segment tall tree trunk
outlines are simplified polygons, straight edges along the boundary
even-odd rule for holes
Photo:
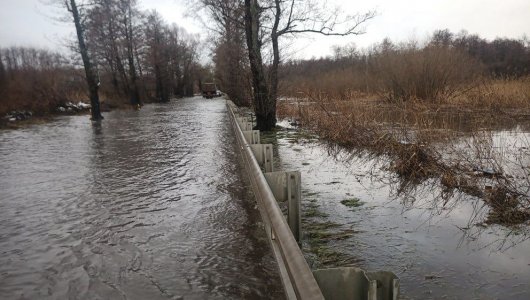
[[[117,73],[114,61],[110,58],[106,58],[107,64],[108,64],[110,68],[111,80],[112,85],[116,94],[116,95],[120,96],[119,82],[118,79],[118,73]]]
[[[130,89],[128,80],[127,76],[126,71],[121,58],[118,53],[115,57],[117,69],[123,83],[122,87],[125,94],[125,95],[129,94]]]
[[[88,85],[91,105],[91,119],[95,121],[99,121],[103,119],[100,109],[100,104],[98,92],[99,86],[99,81],[92,65],[88,54],[88,50],[84,40],[84,35],[79,13],[75,0],[70,0],[70,9],[73,16],[75,26],[78,39],[79,48],[84,66],[86,76],[86,80]]]
[[[261,42],[259,36],[259,9],[257,0],[245,0],[245,27],[247,44],[252,76],[253,94],[253,98],[257,124],[257,129],[264,131],[270,131],[276,126],[276,99],[271,99],[263,65],[261,51]]]
[[[138,87],[140,95],[140,101],[141,103],[141,99],[146,97],[147,93],[146,86],[142,81],[143,77],[144,79],[144,74],[141,62],[140,55],[138,50],[138,46],[136,43],[134,46],[134,53],[136,60],[138,63],[138,73],[140,77],[141,84],[139,84],[139,87]]]
[[[109,27],[109,36],[111,44],[112,56],[116,63],[117,72],[121,77],[122,82],[123,80],[123,88],[125,93],[127,94],[129,90],[129,84],[127,80],[126,72],[119,52],[118,46],[116,43],[117,38],[115,33],[114,26],[112,22],[110,22]],[[113,75],[116,79],[116,91],[119,91],[118,77],[117,75]],[[108,2],[106,7],[110,12],[110,7],[108,7]],[[122,92],[118,92],[119,95]]]
[[[155,92],[155,96],[157,100],[157,101],[161,102],[162,100],[162,84],[160,72],[160,68],[157,63],[154,65],[155,81],[155,87],[156,85]]]
[[[130,86],[130,101],[132,105],[140,105],[141,102],[138,89],[137,80],[137,74],[135,64],[134,48],[133,41],[132,18],[132,9],[129,1],[128,6],[128,24],[126,24],[126,29],[127,51],[127,56],[129,68],[129,75],[131,83]]]
[[[4,66],[2,57],[2,53],[0,51],[0,87],[4,87],[3,86],[6,81],[6,71]],[[0,90],[0,94],[4,91],[2,90],[4,89]]]
[[[273,51],[273,60],[272,65],[270,71],[270,98],[274,100],[274,111],[276,111],[276,102],[278,91],[278,69],[280,61],[280,55],[278,37],[279,39],[278,29],[279,23],[281,16],[281,7],[280,0],[275,0],[275,16],[272,30],[271,35],[271,40]]]
[[[166,87],[165,81],[166,81],[162,73],[161,67],[157,62],[154,67],[155,71],[156,91],[156,97],[159,102],[169,102],[169,96],[167,91],[168,87]]]

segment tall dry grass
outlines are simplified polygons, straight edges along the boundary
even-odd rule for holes
[[[442,30],[442,35],[434,35],[432,39],[422,45],[416,41],[399,44],[386,40],[367,49],[361,50],[350,50],[348,55],[339,55],[333,58],[323,58],[318,60],[294,61],[284,65],[282,71],[281,95],[288,97],[296,97],[302,93],[321,93],[340,99],[347,99],[360,93],[365,93],[392,103],[409,103],[417,105],[448,104],[495,109],[500,108],[524,108],[528,106],[530,47],[521,41],[497,40],[490,43],[473,36],[456,36]]]
[[[18,72],[11,74],[10,78],[3,87],[3,91],[1,99],[0,112],[1,115],[13,110],[25,110],[32,111],[36,113],[47,113],[53,110],[60,104],[69,101],[74,101],[86,98],[83,92],[83,84],[73,79],[78,75],[74,70],[65,71],[67,70],[39,71],[38,70]]]
[[[374,159],[399,176],[399,194],[411,191],[419,184],[429,180],[439,182],[443,189],[442,205],[446,205],[456,191],[483,199],[492,208],[487,222],[509,225],[524,223],[530,219],[530,181],[528,177],[530,166],[526,165],[523,157],[518,164],[505,167],[503,153],[496,149],[491,131],[483,130],[485,126],[502,126],[503,122],[484,123],[483,115],[470,112],[461,112],[450,106],[444,111],[430,109],[426,106],[396,104],[368,97],[353,99],[334,98],[321,93],[313,94],[307,93],[305,98],[294,101],[279,101],[279,117],[296,119],[302,127],[318,135],[328,146],[331,152],[346,152],[353,156]]]
[[[506,78],[494,79],[488,78],[482,79],[479,83],[471,85],[463,92],[452,98],[446,99],[446,103],[452,105],[470,108],[477,110],[492,110],[496,111],[503,110],[508,110],[518,115],[524,115],[528,116],[530,113],[530,76],[518,78]]]
[[[524,76],[525,68],[513,68],[514,57],[505,61],[499,60],[497,43],[489,43],[464,36],[456,40],[435,38],[423,46],[414,41],[404,44],[396,45],[387,40],[363,52],[351,52],[351,56],[289,63],[285,68],[282,94],[289,99],[278,103],[278,117],[296,119],[301,126],[319,135],[331,150],[346,151],[355,157],[366,157],[379,161],[399,176],[399,192],[411,191],[419,183],[436,180],[443,188],[442,205],[446,205],[456,191],[483,199],[491,208],[488,222],[512,225],[530,221],[530,166],[524,150],[530,148],[530,140],[521,141],[520,151],[506,156],[505,145],[496,145],[494,131],[512,130],[516,126],[521,126],[530,132],[530,76]],[[526,58],[530,49],[519,43],[508,43],[516,49],[508,53]],[[498,77],[499,73],[487,73],[493,70],[504,70],[502,74],[517,69],[513,76]]]
[[[45,50],[20,47],[0,48],[0,114],[0,116],[12,110],[28,110],[37,113],[46,113],[53,109],[62,102],[78,100],[83,94],[82,90],[86,90],[81,72],[68,65],[67,60],[60,54]]]
[[[420,49],[411,47],[382,51],[372,59],[369,69],[370,83],[374,90],[390,102],[404,102],[414,100],[421,100],[431,102],[440,102],[451,98],[468,87],[473,81],[477,80],[482,72],[480,64],[474,59],[462,51],[447,47],[438,47],[430,46]]]

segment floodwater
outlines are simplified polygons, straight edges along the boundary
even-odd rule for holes
[[[528,229],[514,230],[496,225],[485,227],[476,225],[487,211],[481,200],[463,196],[457,201],[452,201],[444,207],[435,201],[438,191],[429,184],[419,185],[413,194],[396,196],[397,186],[391,173],[379,170],[374,161],[352,157],[334,157],[317,139],[305,137],[293,129],[283,129],[273,140],[277,154],[275,165],[276,170],[300,170],[302,175],[302,216],[316,207],[318,213],[311,213],[302,224],[333,222],[338,226],[328,230],[338,235],[336,239],[331,238],[326,247],[341,254],[339,261],[334,261],[330,264],[322,263],[318,255],[311,253],[310,236],[305,236],[303,249],[312,268],[347,265],[359,266],[369,271],[385,270],[394,272],[400,279],[402,298],[407,299],[530,299],[530,243]],[[358,207],[346,207],[340,201],[357,198],[363,203]],[[498,139],[504,142],[513,140],[514,136],[500,131]],[[478,219],[470,219],[475,214]]]
[[[92,126],[86,116],[62,117],[48,124],[31,126],[25,129],[0,131],[0,299],[279,299],[283,298],[283,292],[273,256],[260,223],[253,196],[248,194],[234,146],[235,142],[223,100],[188,98],[165,104],[147,105],[139,111],[116,111],[105,114],[105,119],[100,126]]]

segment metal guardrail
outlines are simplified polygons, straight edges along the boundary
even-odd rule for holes
[[[299,171],[287,172],[273,172],[272,155],[272,144],[260,144],[260,132],[252,129],[253,123],[246,118],[236,114],[236,106],[228,100],[227,105],[231,122],[235,130],[239,149],[242,155],[251,183],[274,255],[277,261],[283,285],[288,299],[308,299],[353,300],[361,299],[374,300],[397,300],[399,296],[399,279],[394,273],[386,271],[374,272],[367,272],[363,269],[352,267],[346,267],[326,269],[311,271],[297,243],[301,238],[300,217],[301,187],[301,176]],[[277,201],[288,201],[287,221],[278,205]],[[261,172],[260,164],[265,172]]]
[[[315,278],[302,253],[281,210],[267,181],[264,176],[240,125],[240,122],[245,125],[247,133],[251,129],[245,120],[238,120],[235,111],[235,106],[231,101],[227,101],[227,105],[231,121],[235,131],[238,143],[251,183],[270,242],[279,267],[281,277],[285,290],[288,299],[325,299]],[[251,136],[250,140],[255,140]]]

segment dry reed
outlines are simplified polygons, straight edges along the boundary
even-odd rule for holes
[[[484,111],[473,111],[471,107],[478,98],[472,95],[465,98],[453,99],[444,106],[421,103],[393,104],[378,100],[372,96],[360,93],[354,99],[334,98],[322,93],[309,93],[295,101],[279,101],[279,117],[296,119],[301,126],[315,133],[333,149],[340,151],[346,151],[352,155],[369,157],[387,162],[385,167],[399,175],[400,181],[399,193],[404,192],[429,179],[438,180],[449,198],[456,190],[482,199],[490,206],[491,211],[487,222],[509,225],[524,223],[530,220],[530,183],[528,177],[530,167],[521,162],[518,166],[523,169],[522,176],[526,178],[521,180],[507,174],[501,156],[492,152],[492,137],[479,130],[485,126],[495,128],[504,124],[504,119],[487,117],[484,121]],[[509,101],[511,95],[518,95],[516,104],[528,108],[527,90],[522,83],[503,81],[495,83],[495,87],[489,87],[495,91],[500,99],[506,99],[502,107],[511,107],[514,103]],[[467,110],[455,109],[456,104],[470,105]],[[519,87],[517,92],[504,85]],[[451,145],[461,145],[465,145],[459,148]]]

